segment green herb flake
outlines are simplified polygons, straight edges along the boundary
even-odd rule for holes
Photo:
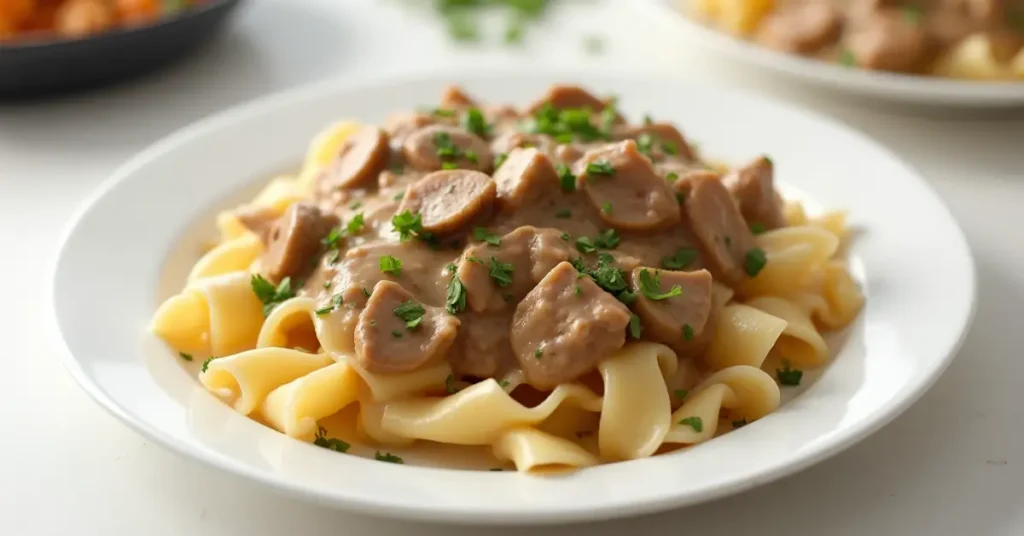
[[[555,212],[555,217],[561,219],[568,219],[572,217],[571,209],[561,209]]]
[[[652,149],[654,144],[654,137],[648,133],[643,133],[635,138],[637,150],[641,153],[650,157],[652,153]]]
[[[390,463],[400,464],[404,464],[404,460],[400,457],[396,455],[390,453],[377,451],[375,454],[375,460]]]
[[[213,360],[215,358],[211,356],[204,361],[202,365],[201,370],[202,373],[206,373],[209,365]]]
[[[768,261],[766,254],[762,249],[754,247],[746,252],[744,260],[744,269],[748,276],[755,277],[761,272],[766,265]]]
[[[763,234],[766,230],[764,226],[757,222],[755,222],[750,224],[749,228],[752,234],[757,235]]]
[[[676,181],[679,177],[678,173],[674,172],[668,172],[665,177],[666,181],[670,182],[671,183]]]
[[[745,419],[742,419],[738,420],[733,420],[731,423],[733,428],[740,428],[748,424],[748,421]]]
[[[684,324],[682,327],[682,334],[685,341],[692,341],[695,335],[694,330],[690,324]]]
[[[850,49],[843,48],[839,53],[838,60],[839,64],[844,66],[851,67],[855,67],[857,63],[855,56]]]
[[[371,295],[371,291],[365,287],[362,287],[361,289],[363,293],[366,297],[370,297]]]
[[[590,176],[598,175],[609,176],[614,175],[615,169],[608,160],[596,160],[598,161],[589,162],[586,167],[586,173]]]
[[[698,258],[699,254],[697,250],[692,248],[681,248],[675,252],[672,256],[663,257],[661,263],[664,268],[672,270],[683,270],[691,264]]]
[[[321,241],[321,242],[327,250],[333,249],[337,249],[339,246],[339,242],[341,237],[342,231],[340,227],[333,227],[329,232]]]
[[[448,394],[453,394],[457,393],[459,389],[455,384],[455,380],[453,375],[449,374],[446,378],[445,383],[445,389]]]
[[[582,288],[577,283],[574,288],[574,295],[577,296],[581,296],[582,294]]]
[[[330,304],[314,311],[316,315],[321,316],[328,314],[336,309],[342,305],[343,301],[343,296],[340,294],[333,295]]]
[[[484,227],[474,227],[473,234],[475,240],[486,242],[490,246],[496,247],[501,245],[501,238],[499,235],[491,233]]]
[[[189,362],[193,361],[193,356],[190,354],[183,352],[178,352],[180,358],[184,360]]]
[[[395,330],[391,332],[391,333],[394,338],[399,338],[399,339],[403,337],[403,333],[401,331]]]
[[[534,357],[537,359],[541,359],[543,355],[543,351],[539,346],[536,350],[535,348]]]
[[[380,272],[399,277],[402,275],[402,261],[394,256],[385,255],[380,258],[379,262]]]
[[[613,249],[617,247],[621,240],[615,229],[609,228],[599,233],[594,242],[595,246],[602,249]]]
[[[686,425],[690,426],[694,431],[699,433],[703,431],[703,422],[701,417],[696,416],[692,416],[683,419],[679,421],[679,424]]]
[[[360,201],[355,201],[349,205],[349,209],[352,210],[357,210],[363,206],[363,203]]]
[[[577,178],[566,164],[559,164],[556,168],[560,185],[564,192],[569,193],[575,191],[576,187]]]
[[[634,339],[640,339],[641,335],[643,329],[638,316],[634,314],[631,314],[629,322],[629,332],[630,336]]]
[[[490,134],[491,126],[488,124],[482,111],[474,106],[466,110],[462,123],[464,129],[480,137],[486,137]]]
[[[508,287],[512,282],[514,267],[511,263],[504,263],[498,260],[496,257],[492,256],[489,263],[489,275],[496,284],[501,287]]]
[[[681,401],[685,399],[688,395],[688,391],[684,389],[677,389],[673,391],[673,393],[676,398]]]
[[[921,22],[923,15],[922,9],[916,6],[908,5],[901,8],[903,20],[909,25],[916,26]]]
[[[668,292],[662,292],[660,286],[660,272],[656,271],[653,276],[648,269],[641,269],[639,275],[640,291],[646,298],[655,301],[661,301],[673,297],[682,295],[682,289],[680,285],[674,285]]]
[[[592,239],[586,236],[576,238],[576,246],[577,250],[584,254],[596,252],[597,248]]]
[[[404,198],[405,192],[398,192],[393,198],[394,201],[400,201]]]
[[[462,280],[456,275],[453,276],[447,287],[446,298],[446,310],[451,314],[455,315],[465,311],[467,306],[467,292]]]
[[[501,167],[502,164],[506,161],[508,157],[508,153],[500,153],[495,156],[494,161],[494,169],[496,170]]]
[[[356,235],[362,232],[365,226],[364,217],[363,213],[357,213],[346,225],[346,230],[349,235]]]
[[[499,386],[503,388],[508,387],[510,384],[511,383],[507,380],[503,379],[503,380],[498,381]]]
[[[606,202],[602,204],[601,211],[603,214],[608,215],[612,214],[613,210],[613,206],[611,202],[610,201],[606,201]]]
[[[619,301],[628,306],[632,305],[635,302],[638,295],[636,293],[626,290],[624,290],[616,294],[615,296]]]
[[[776,374],[781,385],[788,386],[798,386],[802,379],[803,371],[799,369],[794,369],[790,368],[790,364],[787,362],[783,362],[783,369],[776,369]]]
[[[414,214],[407,210],[393,216],[391,221],[395,231],[399,233],[400,241],[405,241],[411,238],[412,236],[423,232],[422,223],[422,216],[418,213]]]
[[[276,287],[260,274],[253,274],[251,278],[251,288],[256,296],[263,304],[263,313],[265,317],[269,315],[276,306],[295,296],[295,292],[291,289],[291,281],[290,277],[285,277]]]
[[[411,300],[406,300],[393,310],[394,314],[404,322],[407,329],[412,330],[418,327],[422,322],[426,312],[423,306]]]
[[[566,232],[562,232],[560,236],[560,238],[564,241],[568,241],[572,238],[570,234]]]
[[[339,439],[326,437],[326,430],[322,427],[318,427],[313,444],[317,446],[341,453],[347,452],[351,445]]]

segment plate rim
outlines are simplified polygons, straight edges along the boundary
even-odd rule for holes
[[[1024,81],[972,81],[940,77],[918,76],[853,69],[764,48],[719,30],[703,25],[690,14],[681,11],[673,5],[680,0],[640,0],[638,3],[649,19],[668,29],[685,29],[680,34],[685,39],[710,51],[723,54],[738,62],[748,64],[808,83],[827,87],[840,93],[865,96],[895,102],[909,102],[925,105],[939,104],[970,108],[1016,107],[1024,105]]]
[[[381,517],[461,524],[523,525],[606,519],[637,515],[703,503],[747,490],[789,476],[851,447],[880,429],[903,413],[931,388],[957,355],[973,323],[978,305],[976,264],[970,244],[949,208],[918,171],[883,145],[859,130],[817,112],[744,90],[680,77],[634,69],[632,73],[647,80],[714,89],[751,102],[766,104],[791,114],[796,114],[847,133],[902,167],[917,185],[931,196],[956,231],[953,241],[963,247],[969,301],[955,338],[936,365],[916,383],[911,381],[893,397],[893,405],[887,410],[861,420],[788,465],[781,464],[743,479],[735,479],[691,497],[680,494],[664,496],[655,501],[620,504],[613,509],[599,512],[578,509],[534,511],[523,519],[500,508],[455,511],[438,509],[428,504],[400,508],[358,498],[330,496],[282,478],[256,471],[220,453],[209,453],[171,437],[155,425],[128,414],[117,401],[92,380],[72,351],[61,330],[55,285],[66,247],[79,225],[95,204],[153,158],[207,131],[216,131],[236,121],[306,100],[381,86],[466,78],[468,72],[463,66],[402,75],[387,73],[348,80],[332,79],[275,93],[233,106],[178,129],[132,156],[106,178],[81,202],[62,230],[55,255],[47,272],[49,280],[44,301],[48,310],[47,330],[52,337],[64,367],[86,393],[104,409],[133,430],[173,451],[213,468],[251,479],[277,492],[287,492],[307,501]],[[597,69],[575,67],[569,72],[554,68],[534,69],[527,76],[551,80],[578,79],[609,79],[609,72]],[[507,69],[481,66],[471,71],[470,79],[505,78],[515,75]]]

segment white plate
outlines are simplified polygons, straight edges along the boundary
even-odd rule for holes
[[[932,106],[985,107],[1024,106],[1024,82],[977,82],[935,77],[912,76],[855,69],[770,50],[705,25],[675,6],[687,4],[678,0],[639,0],[638,5],[650,15],[651,21],[662,25],[696,45],[728,56],[747,66],[755,66],[837,91],[887,101],[915,103]]]
[[[426,79],[386,81],[363,85],[332,84],[294,91],[231,110],[174,134],[131,160],[113,176],[74,218],[56,265],[52,293],[56,331],[66,344],[65,365],[78,382],[106,409],[139,432],[187,456],[309,500],[379,515],[456,522],[535,523],[615,517],[678,507],[745,490],[802,469],[857,442],[902,412],[928,388],[950,362],[971,320],[975,301],[974,265],[965,239],[951,215],[922,179],[890,153],[858,133],[807,112],[735,91],[665,79],[571,73],[524,74],[473,70],[473,74],[441,73]],[[454,79],[489,101],[524,103],[555,81],[568,79],[620,97],[624,110],[633,118],[647,111],[677,122],[709,155],[739,161],[764,152],[772,156],[789,188],[825,206],[848,209],[859,234],[849,250],[853,271],[866,292],[868,304],[832,363],[819,375],[811,375],[794,398],[769,417],[684,452],[592,468],[558,478],[387,464],[336,453],[296,441],[237,414],[203,390],[177,355],[144,331],[160,299],[180,286],[201,244],[203,228],[210,235],[214,211],[278,171],[296,167],[310,138],[330,121],[347,116],[378,122],[390,112],[436,102],[443,83]]]

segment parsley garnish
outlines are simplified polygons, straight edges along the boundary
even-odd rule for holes
[[[354,235],[359,234],[364,228],[364,217],[363,213],[358,213],[347,223],[346,228],[348,235]]]
[[[735,420],[731,423],[734,429],[735,428],[739,428],[744,426],[748,424],[747,420],[745,419],[741,419],[739,420]]]
[[[366,297],[370,297],[371,295],[371,291],[368,289],[364,287],[361,288],[361,289],[363,293]]]
[[[687,390],[683,389],[678,389],[673,391],[673,393],[676,397],[676,398],[680,400],[684,400],[688,394]]]
[[[570,209],[561,209],[555,212],[555,217],[562,219],[568,219],[572,217],[572,213],[571,213]]]
[[[844,48],[839,53],[838,61],[841,65],[851,67],[857,65],[856,58],[852,52],[848,49]]]
[[[601,212],[604,214],[609,215],[613,212],[613,207],[612,202],[608,201],[603,204],[601,208]]]
[[[569,193],[575,191],[577,178],[566,164],[559,164],[556,169],[561,187],[564,192]]]
[[[757,235],[764,233],[766,230],[764,226],[759,223],[755,222],[750,224],[749,228],[752,234]]]
[[[444,170],[451,170],[458,169],[458,167],[457,163],[453,162],[442,162],[441,168]]]
[[[251,280],[251,287],[254,293],[263,304],[263,313],[265,317],[269,315],[276,306],[285,301],[295,296],[295,292],[292,290],[290,277],[285,277],[279,285],[275,286],[259,274],[253,274]]]
[[[918,25],[921,21],[923,15],[921,9],[916,6],[908,6],[902,6],[902,13],[904,21],[908,24],[914,26]]]
[[[703,422],[701,417],[696,416],[692,416],[683,419],[679,421],[679,424],[685,425],[689,425],[693,430],[699,433],[703,431]]]
[[[447,118],[455,117],[457,111],[447,109],[439,108],[436,108],[429,110],[430,115],[438,117]]]
[[[508,287],[512,282],[512,278],[514,267],[511,263],[501,263],[496,257],[492,256],[489,263],[489,274],[492,280],[500,287]]]
[[[326,430],[319,426],[314,441],[314,445],[341,453],[345,453],[349,450],[350,446],[349,444],[339,439],[326,437]]]
[[[595,246],[602,249],[613,249],[619,245],[620,239],[615,229],[607,229],[604,231],[600,232],[594,241]]]
[[[375,460],[391,463],[404,464],[404,460],[400,457],[390,453],[382,453],[378,450],[375,454]]]
[[[455,385],[454,375],[449,374],[446,378],[445,383],[445,388],[447,393],[452,394],[456,393],[459,389]]]
[[[577,296],[581,296],[582,292],[582,288],[577,284],[574,289],[574,295]]]
[[[508,153],[500,153],[495,156],[494,161],[494,167],[496,171],[502,164],[506,161],[508,157]]]
[[[398,192],[393,198],[394,201],[400,201],[403,199],[405,192]]]
[[[474,227],[473,232],[474,239],[485,242],[491,246],[500,246],[501,242],[501,238],[499,235],[491,233],[484,227]]]
[[[349,209],[354,210],[356,210],[362,207],[363,203],[360,201],[355,201],[349,205]]]
[[[682,327],[682,332],[684,340],[689,341],[693,339],[695,335],[693,328],[690,324],[684,324]]]
[[[328,314],[336,309],[342,305],[343,301],[343,296],[340,294],[335,294],[332,298],[330,304],[314,311],[316,315],[320,316]]]
[[[184,360],[189,362],[193,361],[193,356],[190,354],[183,352],[179,352],[179,356]]]
[[[589,237],[585,236],[581,236],[576,239],[576,248],[582,253],[586,254],[595,252],[597,248],[593,241]]]
[[[400,241],[405,241],[414,236],[429,243],[434,239],[433,234],[423,231],[422,218],[419,213],[414,214],[407,210],[393,216],[391,221],[395,231],[399,233]]]
[[[403,337],[403,333],[402,332],[398,330],[395,330],[391,332],[391,333],[394,338],[401,338]]]
[[[684,269],[692,263],[699,255],[696,249],[690,248],[682,248],[677,250],[674,255],[665,257],[662,258],[662,267],[673,270],[680,270]]]
[[[637,299],[637,294],[628,290],[624,290],[615,295],[619,301],[628,306],[632,304]]]
[[[405,322],[407,329],[412,330],[416,328],[421,324],[426,312],[423,306],[410,300],[406,300],[392,311],[396,316]]]
[[[560,238],[565,241],[569,241],[572,238],[570,234],[566,232],[562,232],[564,233],[561,233]]]
[[[559,110],[554,108],[550,103],[546,103],[534,116],[523,125],[523,130],[533,133],[544,134],[551,136],[560,143],[571,143],[575,137],[583,141],[591,141],[607,139],[606,133],[591,123],[592,111],[586,108],[567,108]]]
[[[636,137],[635,141],[637,146],[638,151],[650,157],[653,146],[654,140],[652,136],[648,133],[643,133]]]
[[[666,181],[670,182],[670,183],[675,181],[679,178],[678,173],[674,172],[668,172],[665,177]]]
[[[207,372],[208,367],[214,358],[214,357],[211,356],[204,361],[201,368],[201,372],[203,373]]]
[[[751,277],[756,277],[767,264],[767,259],[766,254],[762,249],[754,247],[746,252],[744,262],[744,271]]]
[[[798,386],[802,379],[803,371],[799,369],[791,369],[789,362],[783,362],[783,369],[776,369],[777,376],[781,385],[787,386]]]
[[[380,257],[379,265],[381,272],[393,275],[397,277],[402,276],[402,261],[394,256],[387,255]]]
[[[640,339],[641,335],[643,329],[638,316],[634,314],[631,314],[629,322],[629,328],[630,336],[634,339]]]
[[[539,347],[535,349],[534,356],[536,359],[540,359],[543,355],[543,350]]]
[[[643,295],[648,299],[658,301],[681,295],[682,291],[681,285],[674,285],[668,292],[662,292],[660,286],[660,272],[656,271],[653,277],[648,269],[641,269],[639,276],[640,289]]]
[[[446,302],[446,309],[449,313],[454,315],[465,311],[466,307],[467,292],[464,285],[461,280],[457,275],[453,276],[447,287]]]
[[[608,160],[598,160],[593,162],[589,162],[586,167],[586,173],[591,176],[596,175],[605,175],[610,176],[614,174],[615,170]]]
[[[321,242],[325,247],[327,249],[336,249],[339,247],[339,243],[341,236],[341,227],[334,227],[329,231],[328,235],[323,238]]]
[[[486,137],[490,131],[490,125],[488,125],[482,112],[479,108],[472,107],[467,110],[463,118],[463,127],[468,131],[480,137]]]
[[[499,386],[505,388],[503,387],[508,387],[510,384],[511,383],[507,380],[503,380],[505,379],[498,381]]]

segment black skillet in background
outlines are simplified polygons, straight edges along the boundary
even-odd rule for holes
[[[159,67],[187,54],[209,39],[237,7],[241,0],[213,0],[204,4],[146,25],[116,29],[82,39],[33,41],[0,45],[0,98],[39,96],[93,87],[143,73]]]

